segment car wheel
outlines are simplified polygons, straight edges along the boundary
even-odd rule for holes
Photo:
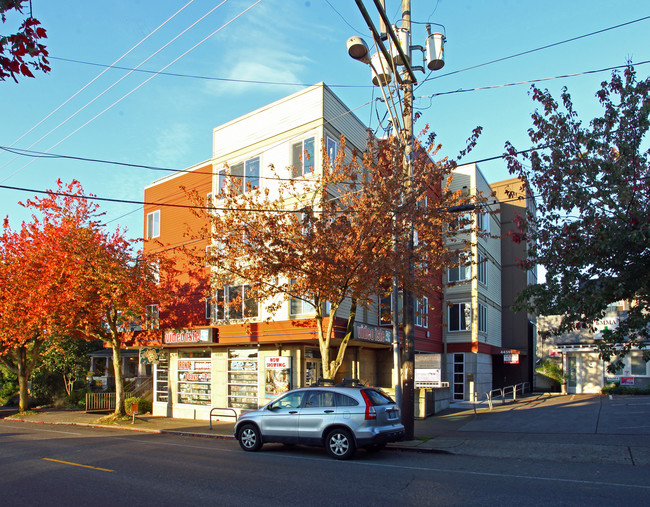
[[[378,444],[372,444],[365,447],[366,451],[369,452],[373,452],[371,453],[377,452],[385,448],[386,447],[386,443],[380,443]]]
[[[243,450],[253,452],[259,450],[262,446],[262,442],[261,435],[259,429],[255,425],[251,424],[247,424],[243,426],[239,433],[239,444]]]
[[[356,451],[356,447],[351,433],[345,429],[335,429],[328,433],[325,444],[326,449],[329,455],[333,458],[343,460],[351,458]]]

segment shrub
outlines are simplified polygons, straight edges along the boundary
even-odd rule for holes
[[[134,402],[138,404],[138,413],[141,414],[150,413],[152,409],[152,402],[139,397],[130,397],[125,400],[125,409],[127,414],[131,416],[131,406]]]
[[[633,395],[650,395],[650,388],[637,388],[622,386],[619,384],[604,386],[601,393],[606,394],[617,394],[626,395],[624,394]]]

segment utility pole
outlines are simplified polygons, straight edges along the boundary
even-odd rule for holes
[[[359,37],[355,36],[348,39],[347,44],[348,54],[354,59],[370,65],[372,71],[373,83],[381,88],[393,124],[398,132],[404,150],[403,165],[404,182],[402,195],[405,203],[411,200],[413,169],[412,163],[413,139],[413,86],[417,81],[413,70],[425,71],[424,67],[416,67],[412,66],[411,27],[411,0],[402,0],[402,26],[398,33],[406,38],[399,37],[386,14],[384,0],[373,0],[380,17],[380,32],[376,29],[364,5],[362,0],[354,0],[371,32],[376,52],[371,58],[369,46]],[[401,241],[408,250],[408,269],[405,278],[401,280],[394,278],[393,291],[393,347],[396,400],[400,395],[399,382],[400,372],[402,381],[401,399],[402,421],[405,427],[405,439],[412,440],[414,436],[415,310],[414,294],[410,289],[411,280],[414,275],[413,255],[414,243],[414,232],[412,224],[405,224],[407,233],[401,238],[395,237],[396,246]],[[412,46],[426,54],[426,67],[430,70],[440,70],[444,65],[444,56],[443,45],[446,37],[441,33],[431,34],[427,23],[427,38],[425,46]],[[397,108],[391,108],[384,92],[384,88],[389,89],[388,94],[392,99],[392,93],[389,88],[394,73],[395,85],[402,88],[401,119]],[[399,353],[398,300],[398,291],[400,281],[403,293],[402,323],[403,333],[403,348],[401,358]],[[398,66],[404,69],[401,73],[396,70]],[[395,221],[400,218],[396,214]]]
[[[405,427],[405,440],[414,440],[414,403],[415,337],[414,320],[415,314],[414,295],[406,283],[402,286],[403,294],[403,321],[404,344],[402,362],[402,421]],[[402,133],[404,146],[404,166],[406,177],[404,188],[404,201],[410,200],[411,188],[411,181],[413,174],[411,159],[413,144],[413,81],[407,77],[403,82],[403,129]],[[407,32],[409,41],[411,32],[411,0],[402,0],[402,29]],[[407,233],[406,244],[410,258],[414,247],[413,241],[414,237],[412,224],[407,224]],[[409,259],[408,272],[407,277],[412,277],[414,272],[412,259]],[[411,48],[406,46],[405,51],[410,63],[411,57]]]

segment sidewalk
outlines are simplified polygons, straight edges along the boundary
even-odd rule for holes
[[[495,405],[491,412],[486,405],[457,404],[438,415],[415,421],[415,440],[389,444],[388,449],[399,451],[423,452],[505,458],[620,464],[643,466],[650,465],[650,397],[634,396],[566,395],[533,394],[504,405]],[[166,433],[192,436],[233,439],[234,422],[233,418],[212,419],[212,430],[208,421],[179,419],[150,416],[136,416],[135,421],[117,425],[102,425],[95,422],[103,415],[74,411],[46,409],[20,419],[8,418],[3,421],[23,421],[33,423],[78,425],[157,433]],[[7,409],[1,409],[0,416],[2,422]]]

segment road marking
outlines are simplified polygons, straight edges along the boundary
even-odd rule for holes
[[[110,472],[116,472],[113,470],[97,467],[70,462],[59,460],[48,458],[41,458],[44,460],[57,463],[63,464],[80,467],[92,469],[101,471]]]
[[[634,488],[650,490],[650,485],[641,485],[577,479],[570,479],[559,477],[550,477],[502,473],[486,472],[480,472],[464,470],[455,470],[447,468],[437,468],[422,466],[410,466],[376,463],[347,461],[344,463],[354,466],[368,466],[382,468],[393,468],[407,470],[466,475],[493,477],[506,479],[511,478],[518,479],[557,482],[599,486]],[[326,458],[321,459],[317,458],[299,457],[295,458],[291,455],[278,453],[277,456],[285,457],[304,460],[326,462],[331,461]],[[341,466],[341,461],[336,464]]]

